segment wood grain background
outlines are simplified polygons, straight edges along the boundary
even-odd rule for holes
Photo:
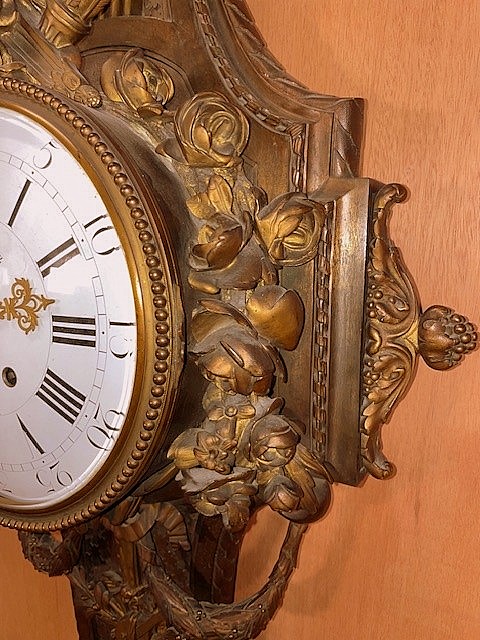
[[[435,303],[447,304],[479,321],[480,204],[480,97],[479,66],[480,1],[463,0],[250,0],[250,6],[270,48],[291,74],[317,92],[365,97],[368,103],[362,174],[387,182],[396,180],[409,186],[411,198],[395,212],[392,231],[421,292],[424,308]],[[398,467],[397,477],[384,483],[370,479],[362,489],[337,486],[332,507],[325,520],[310,527],[303,544],[298,567],[279,613],[261,636],[262,640],[330,640],[477,640],[480,636],[480,503],[478,499],[480,442],[479,354],[475,354],[459,370],[439,375],[421,364],[414,387],[384,432],[385,450]],[[43,578],[23,562],[14,533],[0,531],[0,640],[72,640],[76,638],[67,580]],[[243,548],[238,594],[240,598],[258,587],[269,573],[282,539],[282,523],[266,512],[260,515]]]

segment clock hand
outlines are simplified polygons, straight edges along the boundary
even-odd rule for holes
[[[25,183],[14,207],[13,211],[7,224],[9,227],[13,227],[13,225],[21,207],[29,188],[32,183],[29,179],[26,179]]]
[[[33,436],[20,417],[17,414],[17,418],[23,432],[31,443],[39,453],[43,455],[45,452],[44,450]]]
[[[20,329],[26,334],[36,329],[39,321],[38,316],[39,312],[44,310],[56,301],[34,293],[28,280],[24,278],[16,278],[11,287],[11,297],[3,299],[0,303],[0,320],[16,320]]]

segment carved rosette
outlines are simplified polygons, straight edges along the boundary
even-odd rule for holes
[[[396,406],[406,394],[415,375],[418,353],[433,369],[446,370],[460,363],[466,355],[475,349],[477,337],[474,326],[463,316],[446,307],[440,306],[431,307],[422,313],[415,289],[397,249],[389,238],[388,221],[393,205],[405,200],[407,193],[403,185],[391,184],[382,187],[374,196],[371,237],[368,256],[365,349],[363,376],[363,400],[361,418],[361,442],[363,462],[367,471],[376,478],[386,479],[394,473],[394,466],[383,456],[381,440],[381,428],[390,418]]]
[[[147,118],[161,115],[164,110],[164,105],[172,99],[174,92],[174,87],[172,79],[166,70],[158,64],[156,65],[146,59],[142,50],[135,48],[124,53],[118,52],[109,57],[102,67],[101,76],[101,84],[105,93],[112,102],[117,103],[123,102],[131,109],[143,117]]]

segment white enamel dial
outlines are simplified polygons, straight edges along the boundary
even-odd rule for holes
[[[75,494],[95,476],[121,436],[134,388],[137,345],[135,301],[126,257],[114,221],[89,176],[73,156],[45,127],[13,110],[0,107],[0,496],[17,509],[48,508]]]

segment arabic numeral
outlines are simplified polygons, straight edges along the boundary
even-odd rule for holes
[[[36,479],[38,483],[47,489],[47,493],[53,493],[60,489],[70,486],[73,482],[73,476],[67,471],[61,468],[59,462],[39,470],[36,474]]]
[[[94,232],[91,239],[91,245],[94,251],[99,255],[106,256],[120,249],[118,242],[118,237],[114,228],[110,223],[108,225],[107,216],[103,215],[100,215],[84,225],[84,229],[95,228],[95,225],[99,227]]]
[[[118,359],[122,359],[133,356],[134,343],[131,336],[127,337],[116,332],[109,340],[109,348],[111,353]],[[124,322],[110,321],[110,327],[122,327],[123,329],[133,327],[136,325],[132,322]]]
[[[119,411],[113,409],[109,409],[104,413],[99,404],[93,418],[93,422],[87,427],[87,438],[91,445],[97,449],[102,450],[108,450],[115,441],[121,429],[122,419],[125,414]]]
[[[59,149],[58,145],[53,141],[50,141],[37,151],[33,159],[33,163],[36,168],[41,169],[45,169],[51,164],[53,157],[52,153],[52,149]]]

